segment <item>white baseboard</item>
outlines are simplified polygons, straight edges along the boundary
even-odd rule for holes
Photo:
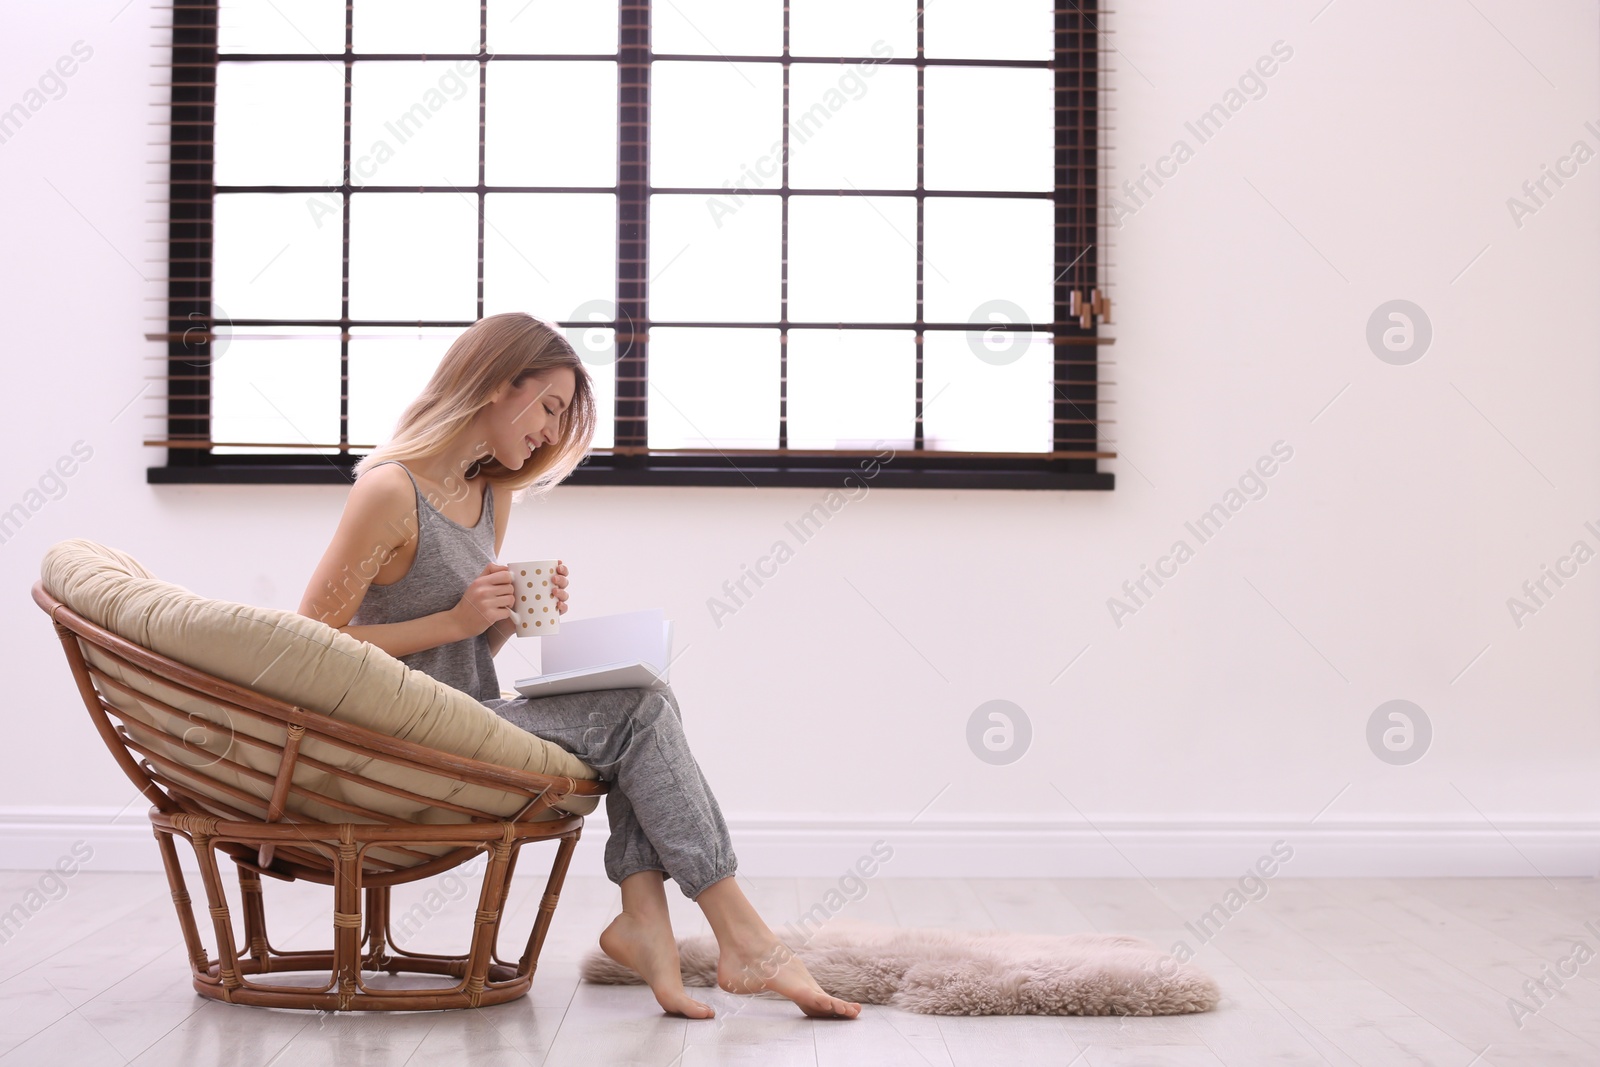
[[[1410,819],[1320,820],[1311,825],[1269,821],[1161,821],[1096,818],[1095,822],[987,819],[814,818],[728,820],[743,876],[839,878],[881,840],[893,854],[877,866],[875,877],[996,877],[1113,878],[1242,877],[1280,842],[1279,854],[1292,849],[1291,859],[1275,864],[1274,877],[1600,877],[1600,824],[1593,820],[1496,818],[1495,823]],[[40,870],[54,865],[81,840],[93,851],[83,870],[160,871],[159,855],[142,803],[129,810],[91,807],[0,807],[0,870]],[[603,807],[589,817],[571,868],[572,874],[602,876],[607,824]],[[186,868],[194,868],[192,851],[180,845]]]

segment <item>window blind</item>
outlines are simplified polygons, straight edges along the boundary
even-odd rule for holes
[[[872,457],[874,484],[900,487],[1111,489],[1106,386],[1114,285],[1102,176],[1109,164],[1109,13],[1095,5],[1001,3],[978,13],[1004,30],[981,40],[941,9],[885,5],[876,41],[856,43],[804,3],[620,2],[608,27],[515,25],[525,4],[438,5],[412,29],[371,3],[301,0],[291,22],[277,4],[172,2],[163,112],[167,265],[157,342],[164,431],[143,443],[168,450],[149,481],[337,482],[382,437],[408,395],[383,407],[375,384],[424,374],[455,333],[496,310],[526,310],[565,328],[594,376],[608,433],[568,481],[574,484],[835,485]],[[696,158],[740,137],[771,150],[713,184]],[[867,133],[850,162],[869,186],[828,165],[828,138],[852,122]],[[616,154],[601,183],[598,153],[569,150],[588,135],[577,119],[603,114]],[[603,246],[610,261],[602,283],[572,290],[565,265]],[[609,213],[606,242],[537,237]],[[696,143],[697,109],[743,116]],[[330,175],[308,182],[320,158]]]

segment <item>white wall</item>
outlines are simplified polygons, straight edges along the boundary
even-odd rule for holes
[[[1506,601],[1579,541],[1600,550],[1600,365],[1595,358],[1600,162],[1589,162],[1518,226],[1506,201],[1581,141],[1600,151],[1596,3],[1185,2],[1119,5],[1115,180],[1136,177],[1182,137],[1198,150],[1116,230],[1114,401],[1118,488],[1110,493],[876,490],[844,507],[739,613],[715,627],[706,603],[825,492],[807,489],[563,488],[514,512],[506,558],[561,554],[571,567],[573,617],[661,604],[678,623],[683,656],[672,669],[693,746],[728,816],[747,872],[830,874],[882,837],[898,847],[884,874],[1233,874],[1282,838],[1297,850],[1285,874],[1487,872],[1522,876],[1596,873],[1600,563],[1589,563],[1518,627]],[[161,268],[148,186],[157,11],[101,0],[91,5],[32,5],[0,14],[1,107],[81,39],[94,55],[1,152],[7,464],[0,506],[9,506],[81,438],[94,455],[3,549],[10,727],[0,751],[0,864],[44,866],[81,835],[101,843],[101,865],[154,863],[137,802],[124,831],[97,824],[133,795],[89,725],[50,626],[27,597],[43,551],[59,538],[89,537],[128,551],[162,577],[209,596],[294,609],[346,496],[339,487],[152,487],[144,480],[161,403],[138,397],[160,348],[141,342]],[[1379,761],[1365,739],[1373,709],[1396,697],[1420,704],[1435,730],[1427,756],[1405,767]],[[1369,314],[1396,297],[1420,304],[1433,324],[1432,347],[1412,365],[1382,363],[1364,341]],[[1016,702],[1033,724],[1031,749],[1008,767],[981,763],[964,740],[970,713],[994,698]],[[1281,440],[1294,454],[1208,544],[1184,529]],[[1280,40],[1293,54],[1205,145],[1185,129]],[[1137,613],[1115,624],[1106,601],[1182,537],[1198,550]],[[598,871],[604,816],[591,820],[578,869]],[[526,667],[514,642],[498,661],[507,682]]]

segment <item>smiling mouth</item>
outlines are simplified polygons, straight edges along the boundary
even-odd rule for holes
[[[531,437],[532,436],[525,436],[525,442],[527,445],[529,451],[531,452],[537,448],[537,445]]]

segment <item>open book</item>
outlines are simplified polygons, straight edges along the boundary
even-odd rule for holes
[[[664,609],[656,608],[577,620],[561,620],[559,632],[538,638],[541,649],[541,674],[516,680],[515,691],[525,696],[545,696],[572,692],[626,688],[661,688],[668,684],[667,673],[671,655],[671,621],[664,618]]]

